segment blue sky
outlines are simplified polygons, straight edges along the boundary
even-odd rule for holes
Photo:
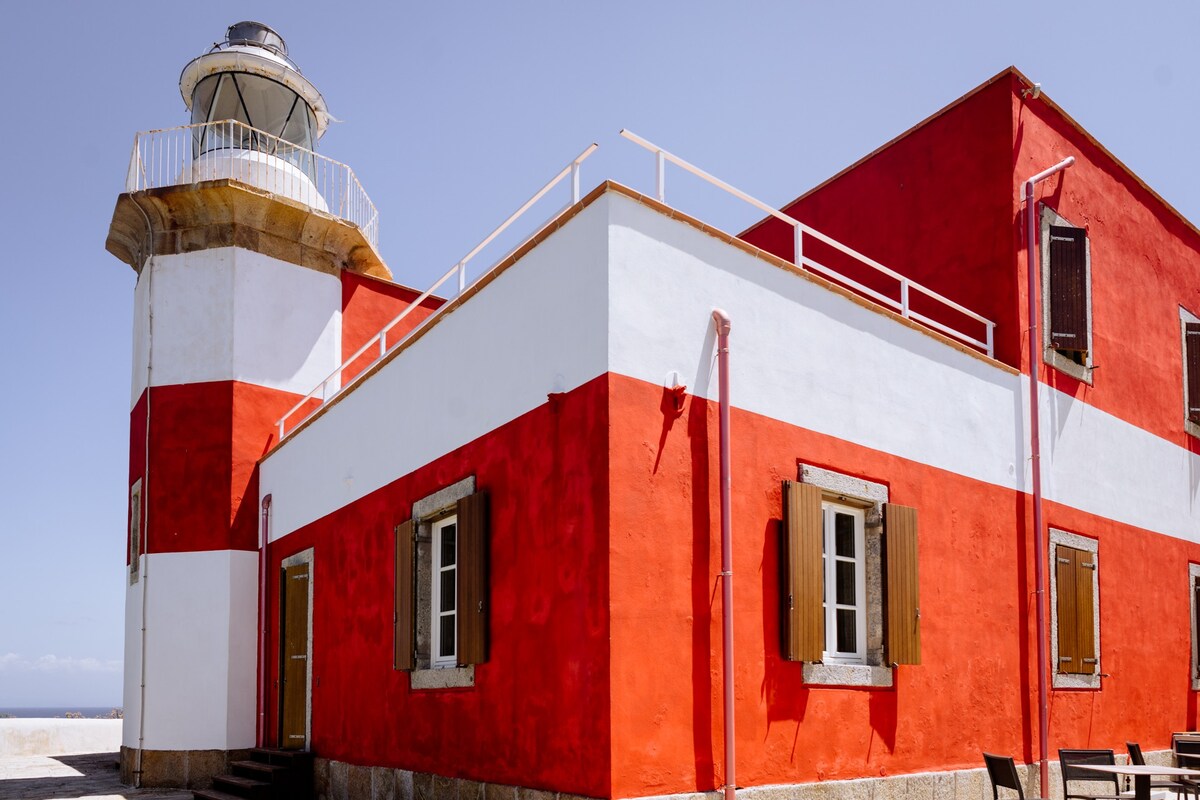
[[[584,191],[608,177],[649,192],[653,185],[652,157],[616,135],[625,126],[772,204],[783,204],[1013,63],[1186,216],[1200,221],[1200,155],[1197,151],[1200,7],[1192,3],[712,3],[704,2],[280,3],[211,1],[204,3],[19,3],[6,8],[4,126],[4,257],[0,312],[7,380],[0,402],[0,642],[0,705],[119,705],[121,696],[132,271],[103,250],[108,223],[122,185],[135,132],[187,123],[177,84],[180,69],[240,19],[258,19],[280,30],[303,72],[323,91],[336,118],[319,150],[352,166],[382,214],[381,253],[400,282],[424,289],[592,140],[602,146],[583,168]],[[668,176],[668,201],[734,232],[755,216],[675,171]],[[543,218],[566,196],[559,194],[533,217]]]

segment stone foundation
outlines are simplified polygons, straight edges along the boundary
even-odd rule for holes
[[[146,749],[142,756],[142,779],[139,786],[196,789],[211,788],[213,776],[230,773],[230,762],[249,759],[249,749],[232,751],[214,750],[168,751]],[[138,784],[136,777],[138,749],[121,746],[120,762],[121,782],[129,785]]]
[[[577,795],[507,785],[486,783],[400,769],[360,766],[316,757],[314,761],[314,786],[316,800],[591,800]],[[992,800],[992,787],[985,768],[807,783],[747,787],[737,790],[738,800]],[[1041,797],[1037,765],[1017,765],[1027,797]],[[638,800],[723,800],[723,793],[714,791],[645,797]],[[1057,760],[1050,763],[1050,800],[1063,800],[1061,777]],[[1145,754],[1147,763],[1168,765],[1173,763],[1172,751],[1164,750]],[[1092,791],[1103,792],[1112,790],[1110,784],[1096,786]],[[1116,753],[1117,763],[1127,763],[1126,754]],[[1088,784],[1072,784],[1088,792]]]

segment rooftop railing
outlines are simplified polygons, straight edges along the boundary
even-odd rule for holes
[[[817,273],[914,321],[994,357],[994,322],[937,293],[736,188],[628,130],[621,130],[621,136],[656,154],[656,199],[665,203],[665,163],[670,162],[788,225],[793,229],[794,255],[793,263],[798,267]],[[928,305],[927,311],[951,318],[982,334],[982,338],[914,310],[911,303],[921,299]],[[811,252],[815,243],[822,253],[839,258],[845,266],[841,271],[818,261],[804,249],[807,242]],[[887,294],[847,275],[847,271],[872,274],[877,283],[892,286],[895,295]]]
[[[125,185],[128,192],[196,183],[207,180],[232,179],[305,204],[356,225],[373,247],[378,248],[379,213],[349,166],[233,119],[137,133]]]
[[[566,177],[571,176],[571,200],[563,207],[556,210],[523,241],[528,241],[563,212],[580,200],[579,166],[599,147],[594,142],[567,165],[494,230],[457,262],[431,286],[411,303],[276,422],[280,442],[294,431],[306,420],[365,375],[373,365],[439,315],[441,308],[402,333],[389,340],[389,334],[436,291],[453,278],[457,278],[455,298],[459,296],[523,245],[518,245],[468,282],[467,266],[482,250],[499,236]],[[354,374],[349,380],[343,381],[347,371]]]

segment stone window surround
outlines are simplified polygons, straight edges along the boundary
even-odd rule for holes
[[[807,685],[817,685],[889,688],[893,686],[893,669],[883,663],[882,524],[883,504],[888,503],[888,487],[883,484],[801,463],[798,465],[799,481],[823,489],[823,499],[857,506],[866,509],[864,569],[867,595],[867,664],[803,662],[802,667],[803,682]]]
[[[416,537],[415,556],[417,602],[416,607],[416,666],[410,674],[410,685],[413,690],[421,690],[472,687],[475,681],[475,666],[457,667],[432,667],[430,657],[432,633],[432,525],[455,512],[457,501],[475,493],[475,477],[471,475],[413,503],[411,516]]]
[[[1100,690],[1103,668],[1101,657],[1099,585],[1100,565],[1098,555],[1098,540],[1050,527],[1049,572],[1049,592],[1051,623],[1050,635],[1052,688]],[[1057,548],[1061,545],[1091,553],[1096,567],[1093,583],[1093,616],[1094,638],[1097,662],[1095,672],[1091,675],[1063,673],[1058,672],[1058,638],[1057,583]]]
[[[1189,563],[1188,568],[1189,581],[1188,586],[1191,626],[1193,640],[1191,644],[1191,688],[1195,691],[1200,690],[1200,650],[1200,639],[1197,635],[1197,616],[1200,611],[1196,606],[1194,587],[1195,583],[1200,577],[1200,564]]]
[[[1078,364],[1052,347],[1050,343],[1050,303],[1046,300],[1050,293],[1050,271],[1049,267],[1050,225],[1078,227],[1061,216],[1053,209],[1042,203],[1040,218],[1040,253],[1039,266],[1041,273],[1041,314],[1043,357],[1045,363],[1062,372],[1090,385],[1093,383],[1094,360],[1093,339],[1094,319],[1093,315],[1090,237],[1084,238],[1087,243],[1085,261],[1088,328],[1087,354],[1084,365]]]
[[[139,477],[133,484],[130,489],[129,547],[130,551],[129,572],[129,585],[135,585],[140,579],[140,564],[143,548],[144,533],[143,516],[143,479]]]
[[[1185,432],[1200,439],[1200,425],[1189,419],[1188,408],[1189,401],[1187,389],[1188,384],[1187,356],[1185,323],[1200,323],[1200,318],[1182,306],[1179,306],[1181,357],[1183,373],[1183,412]]]

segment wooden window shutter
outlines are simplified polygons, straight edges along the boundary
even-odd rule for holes
[[[1077,671],[1082,674],[1094,674],[1097,670],[1097,656],[1095,642],[1095,622],[1094,587],[1096,568],[1096,554],[1080,550],[1077,554],[1077,561],[1075,587],[1076,591],[1077,624],[1079,641],[1077,648],[1080,663]]]
[[[1098,662],[1095,639],[1095,605],[1094,600],[1096,557],[1094,553],[1058,544],[1056,548],[1056,565],[1059,657],[1058,672],[1074,674],[1094,674],[1097,670]]]
[[[823,598],[824,588],[822,553],[823,545],[822,492],[817,486],[790,481],[783,481],[783,523],[780,553],[781,632],[783,657],[791,661],[820,661],[823,657],[825,642]]]
[[[1080,556],[1085,554],[1077,549],[1058,544],[1055,548],[1055,562],[1057,593],[1058,657],[1057,672],[1081,674],[1084,670],[1080,648],[1080,613],[1078,605],[1080,594],[1078,585]]]
[[[1185,323],[1185,334],[1186,384],[1186,395],[1189,420],[1200,423],[1200,324],[1194,323]]]
[[[480,492],[460,499],[457,504],[458,545],[457,628],[457,645],[458,663],[463,666],[482,663],[487,660],[489,603],[488,580],[488,498],[486,493]]]
[[[1051,346],[1055,349],[1080,352],[1087,352],[1089,327],[1087,292],[1087,236],[1083,229],[1066,226],[1050,226],[1049,234],[1050,306],[1050,330]]]
[[[915,508],[888,503],[884,505],[884,534],[883,543],[884,571],[884,595],[886,599],[885,625],[886,663],[921,665],[921,650],[918,555],[918,514]]]
[[[395,527],[395,590],[394,613],[394,669],[410,671],[415,668],[415,590],[413,521],[409,520]]]

